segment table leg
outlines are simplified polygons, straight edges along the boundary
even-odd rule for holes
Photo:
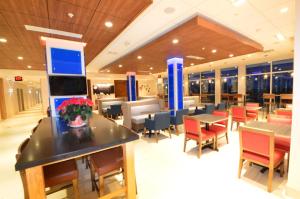
[[[26,186],[29,199],[46,199],[45,188],[44,176],[43,171],[43,167],[41,166],[37,166],[35,167],[29,168],[25,170],[25,179],[27,187]]]
[[[126,189],[127,189],[126,193],[127,199],[136,199],[136,179],[135,175],[134,158],[134,142],[130,142],[128,143],[123,145],[123,149],[124,165],[125,181]]]

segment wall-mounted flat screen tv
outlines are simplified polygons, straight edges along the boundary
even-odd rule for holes
[[[87,86],[86,77],[84,76],[49,76],[49,78],[50,92],[51,96],[56,96],[75,95],[86,95],[87,93]]]

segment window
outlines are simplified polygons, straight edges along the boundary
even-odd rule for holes
[[[201,75],[201,101],[205,103],[207,102],[210,103],[214,103],[215,101],[215,71],[209,71],[205,72],[202,72]]]
[[[229,68],[221,69],[221,92],[223,93],[236,94],[238,91],[238,71],[237,67],[231,67],[233,68]]]
[[[189,95],[198,95],[199,97],[200,91],[200,73],[193,73],[188,75],[189,89]]]
[[[270,93],[270,67],[271,67],[270,63],[259,63],[261,64],[247,65],[246,68],[246,87],[247,101],[260,103],[262,105],[263,101],[262,97],[264,92],[265,93]]]

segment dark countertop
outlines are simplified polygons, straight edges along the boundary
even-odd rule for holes
[[[139,136],[126,128],[115,123],[99,115],[93,114],[89,120],[89,124],[86,126],[78,128],[70,128],[58,117],[50,118],[52,117],[44,118],[39,125],[36,131],[32,136],[28,144],[22,153],[15,166],[15,170],[21,170],[32,167],[51,163],[57,161],[95,152],[139,139]]]

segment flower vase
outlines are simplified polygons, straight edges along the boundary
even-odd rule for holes
[[[68,125],[73,128],[81,127],[85,125],[86,125],[86,121],[82,120],[81,115],[80,115],[76,116],[76,117],[74,121],[69,121],[69,124]]]

